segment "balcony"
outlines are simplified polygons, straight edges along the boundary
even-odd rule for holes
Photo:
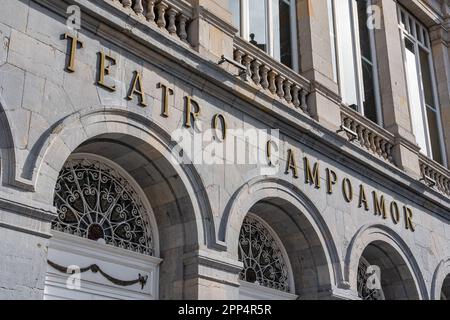
[[[189,43],[188,30],[189,24],[193,17],[193,8],[189,3],[183,0],[129,0],[104,0],[114,5],[140,20],[142,23],[147,24],[153,27],[157,27],[161,30],[171,35],[185,43]]]
[[[425,184],[434,189],[438,191],[444,195],[450,198],[450,171],[441,165],[425,156],[425,155],[420,154],[419,157],[420,168],[422,176],[422,180]]]
[[[243,66],[244,70],[241,76],[242,80],[252,83],[256,87],[264,92],[268,95],[277,99],[284,104],[295,108],[305,114],[309,114],[307,100],[310,90],[310,84],[308,80],[284,65],[275,60],[257,47],[241,38],[237,36],[234,39],[234,61]]]
[[[359,113],[346,106],[341,106],[341,131],[345,133],[346,137],[349,141],[356,142],[359,146],[375,156],[389,163],[395,164],[393,155],[394,139],[395,139],[394,135],[374,123]]]

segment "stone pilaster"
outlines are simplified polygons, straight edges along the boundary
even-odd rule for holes
[[[312,90],[309,98],[310,110],[312,116],[330,130],[336,131],[340,125],[340,100],[338,86],[333,76],[332,51],[332,42],[330,31],[328,12],[327,1],[298,0],[297,5],[298,30],[300,57],[300,73],[312,82]]]
[[[197,251],[186,254],[184,258],[184,295],[183,299],[194,300],[239,300],[239,287],[238,276],[243,267],[241,262],[222,257],[211,251]]]
[[[42,208],[43,205],[34,203],[29,201],[25,204],[18,201],[18,196],[7,198],[0,197],[0,268],[1,272],[0,283],[0,299],[32,299],[39,300],[43,298],[45,277],[47,266],[47,252],[50,235],[51,221],[54,217],[54,213],[52,208]]]
[[[191,43],[198,52],[205,57],[215,62],[219,61],[222,55],[231,59],[233,58],[233,38],[237,31],[232,24],[232,16],[228,9],[228,1],[206,0],[192,0],[190,1],[194,8],[194,17],[189,28],[189,36]]]
[[[384,127],[389,131],[395,135],[394,157],[396,164],[409,173],[416,176],[420,175],[417,144],[413,132],[409,110],[407,86],[403,61],[402,45],[399,31],[397,13],[397,3],[393,0],[374,0],[372,4],[378,6],[381,10],[381,29],[375,29],[375,39],[376,43],[379,79],[383,117]]]

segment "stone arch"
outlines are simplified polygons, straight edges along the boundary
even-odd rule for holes
[[[264,220],[276,233],[280,239],[289,257],[293,271],[296,293],[302,299],[331,298],[330,293],[337,287],[344,288],[340,266],[339,256],[332,236],[324,220],[315,206],[298,188],[283,180],[275,178],[267,178],[261,177],[249,182],[236,192],[226,209],[220,228],[220,234],[219,239],[225,242],[232,258],[237,259],[238,247],[237,243],[241,226],[246,216],[250,212]]]
[[[357,272],[360,260],[362,256],[371,264],[380,265],[383,274],[383,267],[390,270],[388,279],[393,278],[392,281],[401,281],[402,288],[395,293],[392,286],[392,292],[384,292],[387,299],[428,299],[428,295],[425,282],[419,266],[412,252],[409,247],[401,237],[391,229],[384,225],[365,225],[353,237],[347,250],[345,262],[345,278],[349,282],[351,290],[357,295]],[[381,280],[383,286],[383,275],[382,273]]]
[[[450,257],[449,259],[441,261],[438,266],[434,274],[431,289],[431,300],[440,300],[443,292],[444,292],[448,301],[450,298]]]
[[[154,212],[159,233],[161,257],[163,261],[160,271],[160,298],[185,298],[182,288],[184,283],[183,267],[183,257],[186,250],[214,244],[214,228],[207,196],[198,174],[192,166],[176,164],[170,161],[172,145],[168,133],[144,117],[123,110],[111,108],[94,110],[65,119],[43,145],[47,147],[39,153],[36,159],[39,164],[35,171],[36,197],[41,201],[53,204],[54,188],[59,172],[70,155],[80,153],[98,155],[115,163],[125,170],[139,185],[149,200]]]

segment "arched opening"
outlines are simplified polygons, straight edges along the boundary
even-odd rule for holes
[[[441,294],[441,300],[450,300],[450,273],[445,279],[442,287]]]
[[[357,287],[359,297],[364,300],[416,300],[420,299],[414,278],[406,262],[398,252],[391,246],[385,242],[381,241],[374,241],[365,248],[359,260],[357,276]]]
[[[241,298],[268,299],[314,299],[329,298],[331,286],[330,273],[330,267],[320,240],[315,230],[309,221],[301,211],[291,203],[283,199],[275,198],[269,198],[260,201],[253,205],[243,222],[239,238],[239,258],[245,265],[240,275],[241,283],[240,294]],[[252,281],[252,285],[247,284]],[[266,272],[264,276],[260,275]]]
[[[81,283],[91,299],[179,299],[184,298],[183,256],[186,248],[199,245],[205,239],[199,239],[198,222],[195,217],[193,205],[184,183],[170,162],[157,150],[143,140],[124,134],[104,134],[88,140],[76,148],[60,172],[55,192],[55,205],[58,210],[59,223],[63,219],[73,222],[74,215],[68,215],[62,204],[68,204],[71,197],[79,197],[78,204],[88,208],[87,214],[77,220],[79,227],[72,230],[65,224],[58,224],[58,220],[53,224],[53,237],[50,242],[49,255],[49,270],[60,277],[60,287],[65,286],[62,280],[75,270],[67,267],[77,266],[81,268]],[[70,248],[70,244],[78,246],[77,252],[89,252],[81,258],[73,255],[69,258],[63,256],[59,261],[54,261],[59,256],[52,255],[52,250]],[[84,180],[83,197],[79,191],[81,179],[63,178],[74,165],[78,165],[86,176],[80,175]],[[60,199],[61,181],[73,179],[75,193],[65,190],[65,201]],[[49,292],[54,278],[47,277],[46,292]],[[116,172],[107,179],[104,172],[109,170]],[[95,284],[95,288],[87,286],[83,278]],[[131,194],[138,195],[138,199],[130,204]],[[130,192],[124,192],[124,185],[132,186]],[[108,206],[108,200],[114,202],[116,207]],[[76,295],[70,297],[85,299],[86,296]],[[109,220],[105,218],[106,214],[113,218]],[[100,166],[105,170],[97,170]]]

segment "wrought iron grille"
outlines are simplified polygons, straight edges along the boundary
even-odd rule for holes
[[[150,225],[146,218],[147,213],[138,196],[129,182],[110,166],[96,160],[87,159],[75,160],[68,160],[61,172],[56,185],[54,203],[58,212],[57,217],[52,224],[52,229],[101,242],[135,252],[148,255],[153,255],[152,235]]]
[[[279,245],[266,227],[259,221],[251,216],[247,216],[244,221],[240,232],[239,243],[239,260],[243,262],[244,268],[240,274],[240,279],[252,283],[282,291],[289,293],[288,268]]]
[[[369,289],[368,285],[369,278],[373,275],[367,272],[370,265],[367,260],[361,257],[358,268],[357,281],[358,293],[359,297],[363,300],[385,300],[383,290],[381,289]]]

